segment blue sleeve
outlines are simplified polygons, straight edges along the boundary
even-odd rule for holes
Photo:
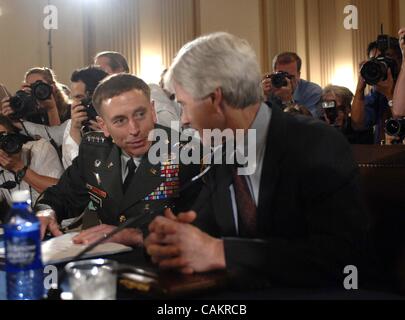
[[[294,99],[297,103],[306,107],[312,114],[315,118],[319,118],[321,114],[319,105],[322,95],[322,89],[319,85],[303,80],[302,79],[294,95]]]
[[[373,127],[376,123],[376,111],[378,103],[378,101],[377,97],[373,91],[372,93],[366,96],[365,97],[364,107],[365,109],[365,119],[364,124],[365,128],[369,128]]]

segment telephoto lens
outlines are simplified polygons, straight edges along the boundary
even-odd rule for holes
[[[37,99],[42,101],[47,100],[51,97],[52,93],[52,86],[40,80],[37,81],[31,85],[32,95]]]
[[[405,118],[401,118],[403,119],[391,119],[387,120],[385,126],[385,130],[387,135],[392,136],[403,138],[405,138]]]
[[[388,76],[388,72],[390,69],[394,80],[396,80],[398,76],[398,69],[395,61],[389,57],[379,56],[379,57],[371,59],[363,65],[360,71],[361,75],[364,79],[368,85],[377,85],[381,81],[387,80]]]
[[[24,143],[25,142],[21,139],[19,134],[14,134],[2,133],[4,134],[0,134],[0,149],[7,153],[8,154],[15,154],[19,153],[22,149]]]
[[[10,106],[13,111],[12,119],[18,119],[23,118],[28,115],[36,113],[37,108],[37,104],[35,100],[31,95],[26,92],[22,90],[20,90],[16,92],[15,96],[11,97],[10,100]]]

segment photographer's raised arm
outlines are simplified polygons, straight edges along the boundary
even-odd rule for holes
[[[351,117],[352,125],[353,129],[357,130],[361,130],[365,129],[365,95],[366,83],[362,76],[360,74],[359,76],[358,83],[352,105],[351,112]]]
[[[402,50],[403,60],[400,73],[398,77],[397,83],[395,88],[393,102],[393,115],[396,117],[401,117],[405,116],[405,28],[402,28],[399,32],[399,38],[401,50]]]

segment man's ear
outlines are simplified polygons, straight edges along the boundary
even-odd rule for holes
[[[210,97],[211,97],[213,105],[217,111],[219,113],[223,113],[223,106],[224,108],[223,99],[223,95],[222,90],[221,88],[217,88],[211,95]]]
[[[109,131],[106,125],[104,119],[103,121],[102,117],[98,116],[96,118],[98,124],[103,132],[105,136],[105,137],[109,137],[110,135]]]
[[[157,116],[155,108],[155,102],[153,99],[151,102],[151,108],[153,120],[156,125],[157,122]]]

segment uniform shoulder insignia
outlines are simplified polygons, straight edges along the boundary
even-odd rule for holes
[[[103,132],[99,131],[95,132],[91,132],[87,133],[84,135],[82,140],[87,144],[95,144],[99,145],[106,144],[110,144],[110,139],[106,137],[105,136]]]

